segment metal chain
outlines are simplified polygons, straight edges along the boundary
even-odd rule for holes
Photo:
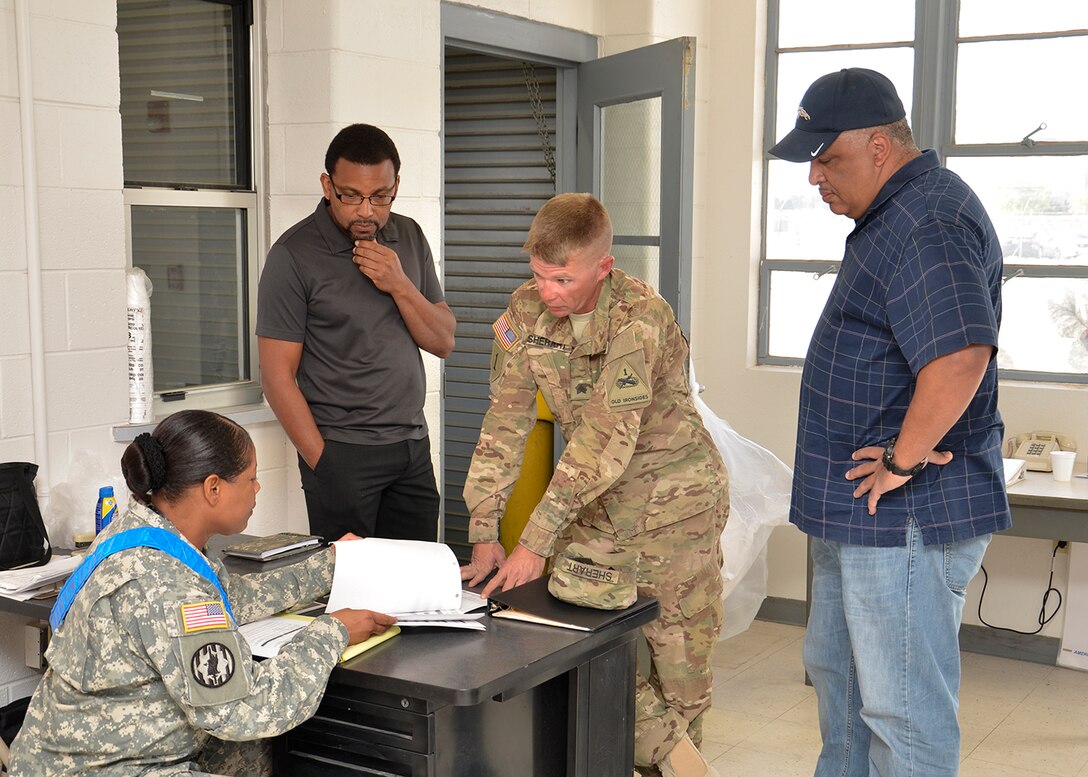
[[[523,72],[533,112],[533,116],[536,121],[546,166],[553,184],[556,180],[556,166],[554,148],[551,143],[548,127],[540,95],[540,88],[534,65],[529,62],[523,62]]]

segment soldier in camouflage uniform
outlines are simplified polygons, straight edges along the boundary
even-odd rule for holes
[[[257,663],[237,626],[329,592],[334,566],[333,550],[327,549],[289,567],[246,576],[231,576],[218,561],[209,561],[216,580],[206,579],[180,559],[153,547],[134,547],[104,558],[75,596],[46,653],[49,665],[34,695],[23,727],[12,747],[12,772],[21,775],[193,775],[209,771],[250,776],[268,771],[268,743],[253,741],[275,736],[303,722],[315,712],[340,653],[348,644],[385,630],[393,618],[363,611],[342,611],[316,618],[273,658]],[[143,435],[127,449],[121,466],[134,497],[126,514],[101,533],[93,549],[133,528],[163,532],[192,551],[202,547],[211,533],[235,533],[245,528],[258,488],[252,444],[244,429],[223,417],[202,411],[184,411],[160,423],[153,436]],[[207,468],[220,474],[200,477]]]
[[[483,594],[525,583],[542,573],[546,559],[568,542],[577,541],[607,552],[636,551],[639,593],[658,598],[660,617],[644,628],[651,655],[651,673],[637,682],[635,762],[649,773],[704,775],[713,773],[694,747],[701,739],[700,715],[710,706],[711,654],[722,623],[720,536],[728,513],[727,477],[724,465],[691,400],[687,371],[688,345],[668,304],[646,284],[612,267],[610,221],[604,207],[590,195],[566,194],[551,199],[535,217],[526,246],[534,279],[513,292],[508,309],[494,325],[490,402],[463,492],[471,514],[469,537],[474,544],[472,560],[461,572],[473,585],[498,568]],[[518,476],[526,439],[535,421],[538,389],[560,426],[567,444],[548,487],[508,560],[498,542],[500,519]]]

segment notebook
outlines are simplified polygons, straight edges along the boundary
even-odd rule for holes
[[[223,550],[224,554],[257,561],[266,561],[306,551],[316,547],[321,543],[321,538],[313,535],[286,532],[267,536],[250,539],[227,546]]]
[[[641,609],[640,605],[652,601],[649,597],[639,596],[635,603],[626,608],[618,610],[603,610],[572,605],[555,598],[547,590],[548,580],[545,576],[504,592],[498,591],[492,593],[488,601],[489,614],[493,617],[511,619],[557,627],[590,632],[599,630],[622,620]]]

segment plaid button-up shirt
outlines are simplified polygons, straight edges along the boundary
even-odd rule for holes
[[[853,451],[866,446],[883,445],[900,430],[920,369],[936,358],[977,343],[997,346],[1000,317],[1002,255],[995,231],[979,199],[957,175],[940,166],[935,151],[927,151],[894,173],[847,239],[844,257],[829,299],[814,332],[802,375],[791,519],[802,531],[822,539],[866,546],[903,546],[909,519],[921,527],[925,544],[953,542],[1010,527],[1011,520],[1002,477],[1001,446],[1004,427],[997,409],[997,366],[993,358],[973,401],[937,447],[955,455],[948,465],[927,467],[903,486],[882,496],[875,517],[867,514],[867,498],[853,498],[856,483],[845,480]]]

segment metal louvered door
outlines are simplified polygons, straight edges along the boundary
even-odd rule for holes
[[[545,149],[545,142],[554,147],[556,74],[553,67],[538,65],[526,68],[522,62],[448,47],[445,51],[444,141],[444,276],[446,300],[457,317],[456,348],[445,362],[443,442],[444,460],[444,538],[462,561],[472,554],[467,538],[468,514],[462,496],[467,471],[489,401],[489,370],[492,336],[491,325],[505,309],[511,292],[529,278],[527,259],[521,252],[533,215],[555,193],[554,162]],[[537,91],[539,103],[531,97]]]

